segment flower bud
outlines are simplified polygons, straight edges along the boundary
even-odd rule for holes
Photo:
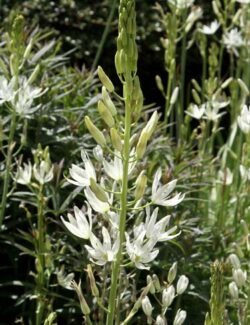
[[[155,294],[155,288],[154,283],[151,276],[149,275],[148,274],[146,280],[147,278],[147,285],[151,284],[150,289],[149,290],[151,294]]]
[[[146,133],[144,129],[143,129],[140,136],[139,140],[136,147],[136,152],[137,158],[138,160],[142,158],[146,150],[148,138],[148,134]]]
[[[93,178],[90,178],[90,187],[92,191],[96,196],[97,198],[103,202],[108,202],[108,198],[105,192],[101,186],[97,184]]]
[[[40,71],[40,65],[37,65],[32,73],[29,78],[27,82],[27,85],[31,85],[36,79]]]
[[[235,282],[234,281],[230,283],[229,286],[229,291],[232,298],[237,300],[239,296],[239,293],[238,288]]]
[[[157,87],[161,92],[164,92],[164,88],[161,77],[158,75],[156,75],[155,79]]]
[[[92,291],[92,295],[95,297],[99,297],[99,291],[97,286],[95,280],[91,265],[89,263],[87,266],[87,272],[90,283],[91,291]]]
[[[110,127],[112,127],[115,123],[114,119],[110,111],[109,110],[101,100],[99,101],[98,102],[98,110],[101,117],[106,124]]]
[[[100,145],[97,145],[93,150],[93,154],[95,158],[97,161],[102,162],[103,160],[103,151]]]
[[[174,105],[176,102],[178,97],[179,91],[179,87],[175,87],[175,88],[172,94],[170,101],[170,105]]]
[[[187,288],[189,283],[189,279],[184,275],[182,275],[179,279],[177,283],[177,294],[180,295],[184,293],[184,292]]]
[[[245,285],[247,277],[247,273],[245,272],[243,272],[243,270],[239,268],[240,269],[234,269],[233,272],[233,278],[236,283],[238,287],[241,287]]]
[[[103,147],[106,146],[106,140],[102,132],[96,127],[88,116],[86,116],[85,119],[85,124],[87,128],[95,140],[99,145]]]
[[[248,96],[250,93],[248,88],[244,81],[242,79],[238,78],[237,80],[239,84],[241,89],[246,96]]]
[[[98,76],[104,87],[106,87],[109,92],[113,92],[114,90],[114,86],[112,82],[109,78],[104,71],[101,66],[98,66],[97,73],[98,71]]]
[[[118,50],[115,55],[115,64],[116,70],[118,75],[122,74],[124,72],[123,69],[121,62],[121,56],[120,54],[121,50]]]
[[[236,254],[230,254],[229,259],[229,260],[232,265],[234,269],[237,269],[241,267],[240,261]]]
[[[167,325],[167,323],[164,317],[160,315],[158,315],[156,319],[155,325]]]
[[[33,38],[31,38],[25,50],[23,57],[24,60],[26,60],[29,56],[31,52],[33,44]]]
[[[197,92],[201,92],[202,90],[200,86],[196,80],[195,79],[191,79],[193,80],[191,81],[194,87]]]
[[[122,152],[123,145],[122,142],[121,138],[118,132],[115,128],[111,128],[110,131],[111,141],[114,148],[116,150],[120,152]]]
[[[229,84],[233,81],[233,78],[231,77],[227,79],[222,83],[221,88],[223,89],[227,88]]]
[[[148,137],[147,141],[148,140],[149,140],[153,133],[155,129],[158,122],[159,116],[157,112],[158,111],[155,111],[150,118],[143,130],[145,130],[146,133]]]
[[[177,312],[177,313],[175,317],[173,325],[181,325],[183,324],[185,320],[187,315],[186,311],[179,309]]]
[[[18,74],[18,60],[15,54],[13,52],[10,57],[10,67],[11,75],[14,76]]]
[[[173,285],[170,285],[168,288],[163,290],[162,296],[162,300],[163,308],[165,308],[165,309],[169,307],[172,303],[175,297],[175,289]]]
[[[168,274],[168,278],[167,279],[170,284],[175,280],[177,272],[177,262],[174,262],[169,270]]]
[[[147,296],[143,298],[142,301],[142,306],[143,312],[144,312],[146,316],[150,317],[152,314],[153,307],[152,306],[148,297],[149,296]]]
[[[102,95],[103,101],[105,105],[109,110],[112,115],[113,116],[114,116],[118,113],[117,112],[116,108],[107,91],[105,87],[103,85],[102,90]]]
[[[247,237],[249,234],[249,229],[247,223],[246,224],[245,220],[241,220],[240,222],[243,228],[244,232],[244,233]]]
[[[77,286],[77,284],[73,279],[72,283],[72,287],[76,292],[78,296],[80,302],[80,306],[83,314],[85,315],[89,315],[90,313],[90,309],[83,295],[81,288],[81,280]]]
[[[201,100],[199,95],[197,91],[194,89],[192,89],[192,95],[196,104],[200,105],[201,104]]]
[[[138,177],[135,183],[136,185],[134,196],[135,196],[135,200],[137,201],[143,197],[146,188],[147,182],[147,176],[145,175],[145,171],[142,171]]]
[[[154,284],[155,287],[157,292],[161,291],[161,287],[159,279],[157,275],[155,274],[153,274],[153,278]]]

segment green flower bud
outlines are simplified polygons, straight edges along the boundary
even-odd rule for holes
[[[250,93],[248,88],[244,81],[242,79],[238,78],[237,80],[239,84],[241,89],[246,96],[248,96]]]
[[[176,102],[178,97],[179,91],[179,87],[175,87],[175,88],[172,94],[170,101],[170,105],[174,105]]]
[[[37,65],[30,76],[27,82],[28,85],[31,85],[36,79],[40,71],[40,65]]]
[[[136,201],[137,201],[143,197],[146,188],[147,182],[147,176],[145,175],[145,171],[142,171],[138,177],[135,183],[136,185],[135,192],[134,196]]]
[[[123,69],[121,62],[121,56],[120,54],[121,50],[118,50],[115,55],[115,64],[116,70],[118,75],[122,74],[124,72]]]
[[[153,274],[153,278],[154,284],[155,287],[157,292],[160,292],[161,291],[161,287],[159,279],[157,275],[155,274]]]
[[[175,280],[177,272],[177,262],[174,262],[169,270],[168,274],[168,278],[167,279],[170,284]]]
[[[89,315],[90,313],[90,309],[83,295],[81,288],[81,280],[77,286],[77,284],[73,279],[72,283],[72,287],[76,292],[78,296],[80,302],[80,306],[83,314],[85,315]]]
[[[156,290],[155,289],[154,283],[151,276],[149,275],[148,274],[146,279],[147,281],[147,285],[150,285],[150,289],[149,290],[151,294],[155,294]]]
[[[105,192],[101,186],[97,184],[93,178],[90,178],[90,187],[92,191],[96,196],[97,198],[103,202],[108,202],[108,198]]]
[[[106,146],[106,140],[102,132],[96,127],[88,116],[86,116],[85,119],[85,124],[87,128],[95,140],[99,145],[103,147]]]
[[[195,89],[192,89],[192,94],[194,99],[196,103],[196,104],[200,105],[201,104],[201,100],[198,93]]]
[[[144,131],[146,130],[142,130],[142,132],[140,136],[139,140],[136,147],[136,152],[137,158],[138,160],[142,158],[146,150],[148,139],[148,134]]]
[[[117,112],[116,108],[108,93],[106,89],[107,88],[103,86],[102,89],[102,95],[103,101],[106,106],[109,110],[112,115],[113,116],[114,116],[118,113]]]
[[[108,126],[110,127],[114,126],[115,122],[113,117],[110,111],[101,100],[99,101],[98,102],[98,110],[101,117]]]
[[[95,297],[99,297],[99,291],[97,286],[95,280],[91,265],[89,263],[87,266],[87,272],[90,283],[91,291],[92,291],[92,295]]]
[[[98,70],[97,70],[99,78],[103,85],[104,86],[106,87],[109,92],[113,92],[114,90],[114,86],[112,82],[101,67],[102,66],[98,66]]]
[[[202,90],[198,83],[195,79],[191,79],[193,80],[191,81],[196,91],[201,92]]]
[[[115,128],[111,128],[110,131],[111,141],[114,148],[116,150],[120,152],[122,152],[123,146],[122,141],[120,135],[116,129]]]
[[[164,92],[164,89],[161,77],[158,75],[156,75],[155,79],[157,87],[161,92]]]
[[[23,56],[23,59],[26,60],[29,56],[31,52],[33,44],[33,40],[32,37],[26,48]]]
[[[14,76],[18,74],[18,60],[15,54],[13,52],[10,57],[10,67],[11,75]]]

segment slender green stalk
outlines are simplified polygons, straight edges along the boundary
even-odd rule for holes
[[[120,221],[119,230],[119,235],[120,241],[119,250],[115,261],[112,266],[112,271],[111,286],[109,298],[109,302],[108,306],[109,312],[107,316],[106,325],[113,325],[116,307],[117,292],[117,288],[119,279],[120,272],[120,268],[122,261],[122,248],[124,240],[125,233],[127,206],[128,177],[129,158],[130,150],[130,142],[129,144],[131,129],[131,101],[129,93],[125,99],[125,130],[124,139],[123,162],[123,178],[122,182],[121,203]]]
[[[45,262],[44,249],[45,243],[44,214],[44,204],[43,189],[43,185],[40,185],[39,192],[37,200],[38,206],[38,214],[37,216],[38,220],[38,224],[37,228],[38,232],[38,240],[37,251],[39,267],[38,268],[38,279],[37,283],[38,287],[38,296],[36,314],[36,325],[38,325],[42,324],[42,321],[45,308],[45,303],[43,295],[43,290],[45,283],[44,273],[45,271]]]
[[[108,34],[110,30],[112,21],[114,16],[116,5],[117,0],[112,0],[110,8],[110,12],[109,15],[102,37],[96,53],[95,58],[92,65],[92,70],[95,70],[99,61],[100,57],[104,47]]]
[[[12,159],[12,153],[14,148],[14,144],[13,142],[16,126],[16,112],[13,110],[9,136],[8,143],[7,153],[6,162],[6,167],[5,171],[3,189],[1,205],[0,220],[0,229],[1,229],[3,222],[5,214],[9,186],[11,169]]]

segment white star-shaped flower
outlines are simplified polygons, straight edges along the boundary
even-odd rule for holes
[[[216,20],[215,20],[208,25],[203,25],[203,27],[198,30],[204,34],[208,35],[212,35],[215,34],[218,29],[219,29],[220,25],[218,21]]]
[[[160,185],[160,181],[162,174],[161,168],[159,168],[156,173],[154,177],[152,188],[152,194],[151,199],[154,204],[164,206],[173,206],[177,205],[184,199],[185,195],[181,193],[176,194],[175,196],[169,197],[170,193],[172,193],[176,186],[177,180],[174,180],[162,186]]]
[[[248,108],[247,105],[243,105],[245,106],[242,108],[240,116],[238,118],[238,124],[243,133],[248,134],[250,131],[250,105]]]

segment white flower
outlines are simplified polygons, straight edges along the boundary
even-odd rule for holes
[[[162,304],[165,309],[167,309],[172,303],[175,297],[175,289],[173,285],[170,285],[168,288],[163,290],[162,295]]]
[[[92,225],[92,211],[89,205],[88,206],[87,214],[88,218],[88,221],[85,215],[79,208],[75,206],[74,209],[74,218],[69,212],[67,216],[69,221],[65,221],[63,217],[61,215],[61,219],[66,228],[73,234],[78,237],[84,239],[89,239],[91,235]]]
[[[87,187],[84,191],[86,197],[89,203],[93,209],[94,210],[99,213],[101,213],[103,214],[109,211],[110,209],[110,205],[106,202],[104,202],[98,199],[94,193],[93,193],[89,187]]]
[[[154,239],[160,242],[171,240],[178,236],[181,233],[179,233],[172,235],[171,234],[175,232],[177,228],[176,226],[173,227],[166,231],[165,230],[166,227],[169,223],[171,217],[170,215],[166,216],[157,222],[156,223],[159,208],[155,208],[151,216],[150,212],[150,208],[148,206],[146,209],[146,216],[145,225],[143,225],[143,227],[146,233],[146,237],[149,239]]]
[[[218,29],[220,26],[219,22],[216,20],[214,20],[214,21],[209,24],[211,25],[202,25],[204,26],[200,29],[198,30],[204,34],[209,35],[215,34]]]
[[[204,106],[205,109],[204,114],[204,119],[206,119],[212,121],[217,121],[219,118],[225,114],[225,112],[219,113],[219,110],[222,108],[226,107],[229,103],[229,101],[225,102],[221,102],[216,100],[212,100],[212,101],[204,103],[202,106]]]
[[[117,237],[113,245],[112,245],[110,236],[108,230],[104,227],[102,227],[102,229],[103,243],[101,243],[99,239],[93,234],[91,235],[90,240],[92,247],[87,245],[84,246],[87,250],[91,258],[90,258],[92,262],[98,265],[104,265],[108,262],[113,262],[119,249],[119,238]]]
[[[240,268],[236,269],[234,269],[233,272],[233,278],[236,283],[238,287],[241,287],[245,285],[247,279],[247,275],[246,271],[244,271]]]
[[[243,133],[248,134],[250,131],[250,107],[247,107],[247,105],[244,105],[244,106],[239,117],[238,118],[238,124]]]
[[[104,158],[103,163],[104,171],[108,176],[116,181],[121,181],[123,176],[123,165],[121,156],[119,152],[117,151],[115,151],[115,156],[113,161],[109,162],[107,162]]]
[[[203,115],[205,111],[205,107],[204,105],[200,106],[200,107],[195,104],[191,104],[193,105],[190,105],[188,110],[185,112],[189,115],[194,118],[200,120]]]
[[[29,184],[31,180],[32,172],[32,167],[30,163],[30,161],[28,164],[24,163],[24,167],[22,167],[18,166],[17,172],[15,176],[15,179],[17,183],[25,185]]]
[[[183,200],[185,195],[180,193],[170,198],[169,199],[169,194],[174,190],[176,186],[177,180],[174,180],[162,186],[159,185],[162,174],[161,168],[159,168],[156,173],[154,177],[152,188],[152,194],[151,198],[153,203],[158,205],[165,206],[174,206],[178,204]]]
[[[93,178],[96,182],[96,175],[94,167],[86,151],[82,149],[81,154],[81,156],[84,164],[84,168],[78,167],[79,166],[73,164],[71,168],[69,170],[70,175],[72,179],[67,179],[67,181],[77,186],[82,187],[90,186],[90,178]]]
[[[139,236],[131,243],[130,240],[129,236],[126,232],[126,249],[131,261],[133,262],[138,269],[148,269],[150,268],[144,265],[149,263],[155,259],[159,252],[159,250],[157,249],[153,250],[154,246],[155,246],[156,242],[155,240],[149,240],[144,243],[145,233],[146,232],[141,232]]]
[[[178,310],[175,317],[173,325],[182,325],[184,322],[186,318],[187,314],[187,312],[183,310],[179,309]]]
[[[183,9],[188,8],[192,6],[194,2],[194,0],[168,0],[169,3],[178,9]]]
[[[179,279],[177,283],[177,285],[176,290],[178,295],[181,295],[187,288],[189,283],[189,279],[184,275],[182,275]]]
[[[223,35],[223,41],[225,45],[229,51],[231,50],[236,54],[234,55],[238,55],[238,53],[236,49],[237,48],[241,47],[244,43],[241,32],[236,28],[235,28],[228,32]]]
[[[41,161],[39,165],[35,164],[33,167],[33,171],[35,179],[41,184],[44,184],[51,181],[53,178],[53,165],[51,168],[49,163],[45,161]]]
[[[64,272],[64,268],[62,267],[57,273],[57,280],[59,284],[60,285],[66,289],[70,290],[74,290],[73,289],[71,285],[71,284],[74,278],[74,273],[70,273],[66,275]]]
[[[15,78],[12,78],[9,83],[8,81],[4,76],[0,76],[0,105],[7,101],[8,102],[12,101],[15,97],[16,93],[14,90],[14,88]]]
[[[250,181],[250,168],[246,168],[246,167],[242,165],[241,164],[239,168],[240,170],[240,174],[243,180],[244,181],[248,181],[246,180]]]
[[[237,286],[235,282],[233,280],[229,285],[229,290],[230,294],[233,299],[238,299],[239,295],[239,291]]]
[[[165,319],[162,315],[158,315],[156,319],[155,325],[167,325],[167,323]]]
[[[218,174],[218,178],[220,183],[222,183],[227,186],[232,184],[233,180],[233,174],[229,168],[224,169],[226,170],[220,170]]]

